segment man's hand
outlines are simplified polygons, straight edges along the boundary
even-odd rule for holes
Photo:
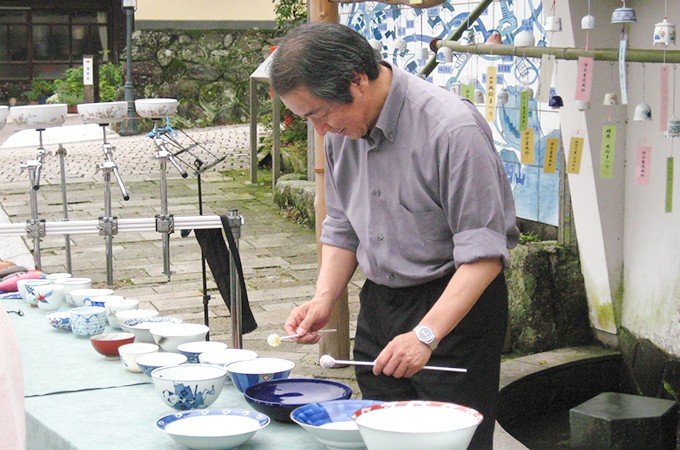
[[[404,377],[408,378],[412,376],[425,366],[430,358],[432,352],[428,346],[417,339],[415,332],[412,331],[396,336],[383,350],[376,359],[372,372],[376,375],[382,374],[399,378]]]
[[[320,337],[317,331],[327,324],[330,319],[332,310],[332,305],[319,300],[313,299],[308,302],[301,305],[293,309],[290,314],[284,325],[284,329],[287,335],[298,334],[300,337],[294,339],[295,342],[303,344],[314,344],[318,342]]]

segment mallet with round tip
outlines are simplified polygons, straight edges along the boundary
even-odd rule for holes
[[[287,340],[299,337],[301,336],[298,334],[289,335],[281,337],[277,334],[270,334],[267,338],[267,343],[272,347],[278,347],[283,340]],[[337,329],[324,329],[322,330],[318,330],[317,333],[337,332]]]
[[[376,363],[373,362],[369,362],[346,360],[335,360],[332,356],[328,355],[324,355],[320,357],[319,363],[322,368],[331,368],[338,364],[372,366]],[[422,368],[428,370],[432,370],[452,372],[459,372],[463,373],[467,372],[467,369],[461,368],[456,368],[437,366],[427,366],[427,365]]]

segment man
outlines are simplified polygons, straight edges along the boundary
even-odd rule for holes
[[[345,26],[331,23],[312,23],[299,27],[283,39],[273,59],[270,72],[273,89],[292,112],[310,120],[318,133],[325,136],[327,216],[323,224],[321,262],[314,298],[291,312],[284,326],[286,333],[303,335],[297,342],[314,343],[320,338],[317,332],[328,322],[335,302],[359,264],[367,278],[361,292],[353,359],[376,362],[373,367],[356,367],[357,379],[364,398],[391,400],[425,399],[459,403],[476,409],[484,415],[470,448],[492,448],[501,354],[507,323],[507,291],[502,270],[509,265],[509,248],[516,244],[518,237],[512,193],[505,172],[495,151],[490,128],[471,103],[381,60],[362,36]],[[466,374],[420,370],[426,364],[466,368]]]

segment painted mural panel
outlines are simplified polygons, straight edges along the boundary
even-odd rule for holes
[[[521,119],[521,92],[530,89],[537,91],[541,59],[493,55],[472,55],[457,53],[449,63],[440,50],[437,56],[438,65],[427,79],[434,84],[452,91],[469,85],[486,95],[486,75],[488,66],[496,66],[497,93],[504,89],[508,96],[507,103],[497,102],[495,118],[490,124],[494,132],[495,142],[514,192],[519,217],[557,226],[559,217],[559,158],[556,158],[556,171],[547,174],[544,168],[546,142],[548,138],[559,138],[559,121],[557,112],[538,102],[531,96],[524,123]],[[375,2],[343,4],[340,8],[340,22],[364,34],[368,40],[379,41],[383,57],[391,63],[414,73],[419,73],[434,53],[428,49],[432,38],[447,39],[459,26],[464,25],[476,3],[451,1],[431,8],[421,9]],[[542,5],[540,0],[519,1],[494,1],[481,16],[467,27],[473,30],[475,42],[482,43],[493,34],[499,34],[503,44],[512,44],[516,35],[525,29],[533,32],[537,46],[545,46],[549,38],[542,28]],[[521,126],[531,127],[534,131],[533,164],[521,164]],[[552,86],[557,82],[560,68],[556,68]],[[479,111],[485,114],[485,105],[478,104]]]

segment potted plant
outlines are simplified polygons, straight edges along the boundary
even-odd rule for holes
[[[43,104],[46,103],[47,98],[51,96],[54,92],[54,84],[50,81],[37,77],[32,80],[31,85],[31,90],[26,93],[26,96],[29,101],[33,103]]]

